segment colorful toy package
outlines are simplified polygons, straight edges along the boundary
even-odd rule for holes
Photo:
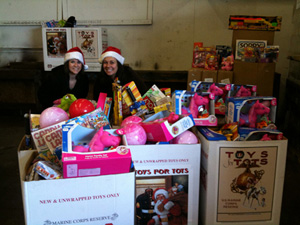
[[[97,130],[84,127],[77,124],[66,124],[63,127],[62,159],[63,167],[63,174],[64,178],[84,177],[89,176],[95,176],[113,174],[126,173],[130,171],[132,161],[131,156],[130,149],[126,146],[121,146],[121,145],[106,151],[92,152],[73,152],[73,146],[82,144],[87,143],[90,141],[97,131]],[[114,130],[106,130],[112,135],[116,135]]]
[[[238,130],[240,137],[240,141],[255,141],[260,140],[264,141],[275,140],[282,140],[283,138],[283,133],[280,131],[276,129],[260,129],[245,127],[239,127],[239,132]]]
[[[217,83],[209,82],[196,81],[192,81],[191,84],[191,90],[195,92],[209,92],[214,94],[215,108],[215,114],[221,115],[225,115],[225,104],[226,100],[231,94],[232,84]]]
[[[241,97],[256,96],[257,86],[255,85],[241,85],[233,84],[231,88],[230,97]]]
[[[264,47],[264,52],[261,57],[260,62],[267,63],[272,63],[272,62],[276,63],[278,61],[279,51],[279,46],[268,45],[268,47],[267,45],[265,49]]]
[[[171,105],[170,104],[170,98],[169,98],[155,85],[153,85],[143,96],[143,100],[145,101],[146,105],[150,112],[153,111],[151,112],[155,111],[155,108],[162,108],[167,104]],[[160,111],[162,111],[161,109]]]
[[[265,40],[238,40],[240,39],[236,40],[236,46],[235,59],[240,60],[242,60],[250,62],[258,62],[260,58],[264,51],[264,49],[267,45],[267,41]]]
[[[254,96],[248,97],[234,97],[228,98],[226,103],[227,105],[227,109],[225,117],[226,123],[239,122],[239,127],[247,127],[260,129],[264,128],[265,129],[276,129],[275,123],[276,113],[277,101],[275,97],[261,96],[260,97]]]
[[[185,115],[192,114],[193,118],[195,122],[195,126],[217,126],[217,119],[215,115],[214,102],[214,94],[207,92],[198,92],[200,93],[190,91],[182,90],[175,90],[172,96],[172,111],[176,114],[181,115]]]
[[[133,115],[142,116],[146,114],[148,111],[147,107],[144,102],[142,97],[134,81],[131,81],[123,86],[122,89],[122,106],[124,119],[126,116]]]
[[[280,16],[260,16],[240,15],[230,15],[229,20],[229,29],[238,30],[257,30],[276,31],[280,31],[281,27],[282,17]]]
[[[113,125],[119,126],[121,123],[123,119],[122,101],[122,86],[116,83],[114,83],[112,84],[113,94],[114,105],[113,110]]]

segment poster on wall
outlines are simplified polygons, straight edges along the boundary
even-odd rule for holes
[[[108,47],[107,34],[107,29],[105,28],[98,28],[91,27],[87,28],[72,28],[73,46],[74,47],[79,47],[82,51],[84,55],[86,63],[89,67],[87,71],[100,71],[101,66],[98,60],[103,50],[104,50]]]
[[[167,224],[186,225],[198,224],[198,215],[200,175],[200,144],[183,145],[179,144],[173,145],[164,144],[160,145],[152,145],[147,147],[141,146],[130,146],[132,157],[136,172],[136,224],[159,224],[159,221],[163,221]]]
[[[42,31],[43,45],[44,65],[44,69],[45,71],[49,71],[53,69],[55,67],[63,64],[64,62],[64,56],[68,49],[72,48],[71,28],[43,28]]]
[[[272,220],[272,215],[274,196],[276,167],[278,148],[273,146],[269,147],[258,147],[240,148],[228,147],[220,148],[219,176],[218,201],[218,205],[217,222],[265,221]]]

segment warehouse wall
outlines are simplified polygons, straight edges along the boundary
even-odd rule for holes
[[[283,18],[281,31],[275,33],[275,37],[274,44],[280,46],[280,52],[279,61],[276,66],[276,72],[282,74],[282,89],[284,89],[284,83],[287,76],[289,63],[287,57],[290,51],[295,49],[295,46],[291,45],[291,38],[294,31],[294,25],[292,24],[294,9],[296,2],[295,0],[253,0],[251,1],[243,0],[152,0],[152,24],[136,25],[106,25],[108,32],[108,39],[109,45],[120,47],[125,58],[125,62],[137,70],[187,70],[191,67],[193,42],[203,42],[205,46],[211,46],[219,44],[227,45],[231,45],[232,34],[232,30],[228,30],[228,23],[229,15],[251,15],[282,16]],[[0,25],[0,66],[5,66],[11,62],[34,61],[43,61],[42,54],[42,40],[41,27],[36,25],[25,25],[21,26],[11,25]],[[82,13],[86,14],[90,12],[85,12],[85,7],[82,7]],[[55,15],[57,14],[47,12],[47,15]],[[36,4],[36,0],[31,0],[32,3]],[[65,0],[58,0],[53,2],[60,2]],[[75,14],[77,20],[81,19]],[[52,7],[56,9],[60,7]],[[10,0],[5,1],[14,2]]]

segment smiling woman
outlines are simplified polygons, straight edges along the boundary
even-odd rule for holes
[[[66,52],[64,60],[64,64],[54,68],[48,76],[43,79],[38,91],[38,98],[43,108],[44,109],[53,106],[55,100],[60,99],[67,94],[73,94],[77,98],[86,98],[88,94],[89,88],[89,82],[88,77],[84,71],[89,67],[85,64],[85,60],[82,51],[78,47],[74,47]]]

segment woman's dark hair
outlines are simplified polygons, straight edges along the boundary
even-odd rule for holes
[[[69,61],[71,60],[69,60],[65,62],[64,65],[64,71],[67,75],[68,74],[70,73],[69,66]],[[83,73],[84,71],[84,66],[81,62],[82,66],[82,67],[79,73],[78,74],[78,75]]]

